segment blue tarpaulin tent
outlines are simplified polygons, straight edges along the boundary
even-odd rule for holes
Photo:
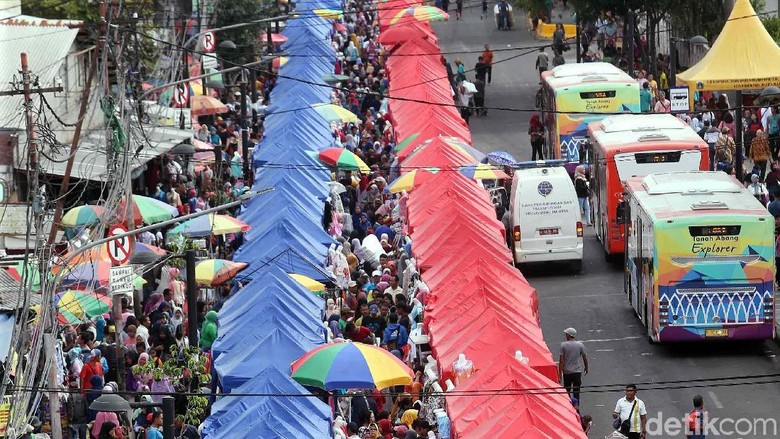
[[[241,386],[235,389],[236,393],[271,395],[265,396],[223,397],[213,405],[211,415],[206,421],[202,432],[204,438],[224,439],[319,438],[330,438],[330,409],[327,404],[313,397],[281,397],[275,395],[305,394],[309,392],[290,378],[288,373],[272,368],[268,368]]]
[[[323,344],[324,338],[315,334],[297,330],[292,328],[268,327],[266,332],[249,333],[244,337],[246,344],[243,349],[230,351],[224,355],[220,355],[215,361],[216,370],[224,390],[228,392],[244,383],[266,368],[273,368],[278,365],[289,364],[309,351]]]

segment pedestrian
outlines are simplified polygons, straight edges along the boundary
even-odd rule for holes
[[[455,75],[457,84],[458,83],[460,83],[466,79],[465,72],[465,68],[460,58],[456,58],[455,60],[456,68],[456,73]]]
[[[637,396],[637,387],[633,384],[628,384],[625,389],[625,396],[618,400],[612,415],[615,420],[613,426],[629,439],[644,439],[647,435],[646,425],[647,419],[647,413],[645,405]]]
[[[544,47],[539,49],[539,53],[537,57],[536,63],[535,65],[539,72],[540,78],[543,72],[547,71],[549,64],[549,60],[548,56],[545,52]]]
[[[498,30],[510,30],[509,17],[509,6],[506,0],[501,0],[498,5]]]
[[[552,62],[553,69],[554,68],[565,64],[565,60],[561,52],[555,51],[554,52],[554,56]]]
[[[651,91],[649,81],[642,84],[642,88],[640,91],[640,109],[642,113],[650,113],[652,108],[653,95]]]
[[[85,397],[82,393],[78,391],[78,382],[73,380],[69,383],[71,392],[68,396],[67,407],[68,426],[70,433],[70,439],[86,439],[87,425],[90,421],[89,416],[88,405]]]
[[[704,403],[702,395],[696,395],[693,399],[693,403],[694,409],[687,415],[686,430],[686,439],[705,439],[705,425],[707,414],[704,408]]]
[[[658,100],[655,105],[654,110],[655,113],[671,113],[671,105],[670,101],[666,97],[664,91],[659,91],[658,96]]]
[[[576,339],[577,330],[571,327],[564,330],[566,341],[561,343],[559,359],[559,374],[563,385],[571,397],[579,403],[580,397],[580,389],[582,382],[582,376],[588,374],[588,362],[584,344]]]
[[[484,62],[484,56],[479,56],[476,64],[474,68],[475,75],[475,79],[485,81],[487,76],[488,68],[488,64]]]
[[[531,116],[528,133],[530,135],[530,139],[532,150],[532,161],[540,160],[544,160],[543,152],[544,140],[544,128],[540,120],[539,115],[535,114]]]
[[[765,180],[766,170],[767,164],[771,157],[771,152],[765,135],[763,131],[759,129],[756,132],[755,136],[752,141],[749,153],[749,157],[753,160],[755,165],[758,167],[760,172],[759,177],[762,182]]]
[[[448,12],[449,2],[449,0],[442,0],[441,5],[441,9],[446,13]]]
[[[562,23],[557,23],[555,26],[555,30],[553,33],[553,48],[554,52],[561,53],[566,50],[564,42],[565,36],[565,31]]]
[[[481,20],[484,20],[488,15],[488,4],[487,0],[482,0],[482,9]]]
[[[575,179],[574,183],[575,189],[578,199],[580,210],[584,224],[587,226],[591,226],[591,211],[589,198],[590,186],[586,174],[584,165],[580,165],[575,168]]]
[[[489,44],[484,44],[484,50],[481,55],[483,61],[487,66],[487,84],[490,84],[492,80],[492,70],[494,59],[494,53],[490,48]]]
[[[477,91],[474,94],[474,104],[475,112],[478,117],[483,117],[487,115],[487,111],[485,108],[485,92],[486,88],[485,84],[484,79],[477,78],[474,83],[475,87]]]
[[[734,141],[729,134],[729,128],[725,126],[721,128],[721,135],[715,143],[715,162],[716,160],[718,170],[725,170],[733,166],[733,162],[736,146]]]
[[[717,163],[715,160],[715,146],[720,138],[720,131],[712,125],[710,120],[704,120],[704,129],[703,140],[709,145],[710,170],[714,170],[717,169]]]
[[[460,20],[461,18],[463,6],[463,0],[456,0],[456,20]]]

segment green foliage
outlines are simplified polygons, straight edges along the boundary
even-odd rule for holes
[[[66,19],[92,21],[97,21],[99,18],[99,11],[96,3],[91,3],[84,0],[64,2],[61,0],[21,0],[22,10],[24,14],[43,18],[58,19]]]
[[[217,16],[215,28],[257,20],[278,15],[278,9],[271,0],[217,0],[213,10]],[[258,25],[247,26],[220,31],[217,37],[217,41],[231,41],[236,44],[238,50],[223,51],[218,48],[219,55],[232,61],[239,62],[240,56],[234,52],[245,53],[250,44],[260,45],[257,40],[258,36],[269,24],[256,24]]]
[[[184,238],[182,235],[178,234],[172,234],[167,241],[165,248],[171,253],[175,255],[183,255],[188,250],[200,250],[200,247],[192,240],[188,238]],[[186,266],[186,261],[181,257],[169,259],[166,263],[166,265],[182,269]]]
[[[768,32],[776,42],[780,42],[780,18],[776,17],[766,18],[762,20],[764,26]]]
[[[208,403],[207,396],[201,396],[200,387],[211,382],[211,377],[206,371],[207,358],[200,354],[200,350],[196,347],[188,347],[180,351],[176,345],[171,345],[171,356],[160,366],[151,361],[143,366],[133,366],[131,371],[135,374],[150,376],[156,381],[166,380],[178,391],[196,393],[187,397],[187,407],[185,413],[185,422],[197,426],[200,422],[200,416],[205,413]]]
[[[533,15],[538,14],[546,14],[546,7],[547,0],[515,0],[514,4],[517,8],[522,9],[528,12]]]

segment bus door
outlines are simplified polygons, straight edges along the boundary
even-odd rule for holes
[[[642,297],[644,294],[644,285],[645,281],[644,277],[645,263],[643,256],[643,225],[642,218],[637,215],[634,233],[636,237],[636,243],[635,276],[636,284],[631,299],[632,306],[642,320],[645,321],[642,317],[643,312],[640,311],[642,303]],[[628,207],[628,202],[624,204]]]

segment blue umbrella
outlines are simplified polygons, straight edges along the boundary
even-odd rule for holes
[[[517,160],[509,153],[505,151],[494,151],[487,154],[486,160],[483,160],[483,163],[490,163],[496,165],[502,165],[511,166],[517,163]]]

